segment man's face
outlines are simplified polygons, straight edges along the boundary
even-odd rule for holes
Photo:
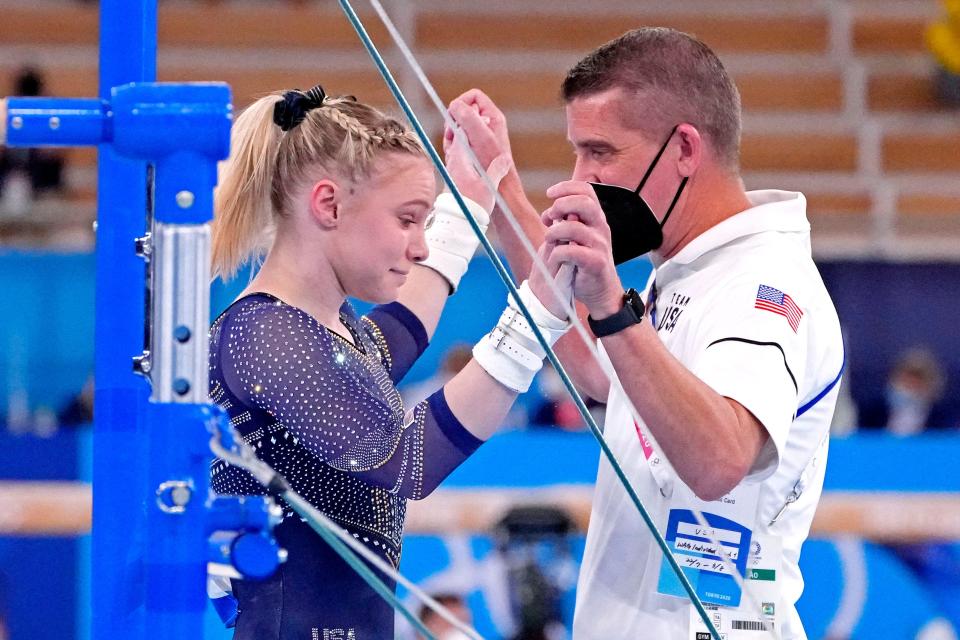
[[[670,132],[666,127],[659,139],[648,139],[639,129],[626,126],[624,115],[639,107],[631,104],[637,102],[617,87],[606,91],[574,99],[566,105],[567,136],[574,148],[576,160],[572,179],[611,184],[635,190]],[[658,219],[662,218],[682,178],[675,168],[678,151],[677,145],[671,140],[640,194],[652,208]]]

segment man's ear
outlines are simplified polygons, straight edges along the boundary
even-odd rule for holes
[[[699,131],[691,125],[687,124],[680,124],[677,129],[677,135],[680,142],[680,154],[678,158],[678,172],[683,176],[688,177],[694,174],[699,167],[701,163],[704,151],[703,146],[704,142]]]
[[[310,196],[310,214],[315,222],[325,229],[333,229],[340,225],[340,208],[342,196],[342,189],[337,183],[329,179],[323,179],[313,185]]]

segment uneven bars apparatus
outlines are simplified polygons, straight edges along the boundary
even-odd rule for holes
[[[98,146],[99,152],[96,246],[95,419],[94,432],[92,570],[92,640],[202,638],[208,562],[231,565],[238,575],[257,578],[272,574],[284,555],[270,535],[281,514],[271,498],[209,497],[209,429],[229,430],[223,412],[208,402],[208,353],[210,233],[218,161],[228,157],[232,111],[230,88],[222,83],[156,83],[157,0],[100,0],[100,73],[98,98],[8,98],[0,109],[0,142],[9,146]]]
[[[137,637],[147,629],[164,637],[202,628],[203,580],[208,556],[189,545],[207,537],[214,520],[202,505],[208,490],[206,426],[219,416],[206,402],[206,328],[209,306],[208,278],[209,232],[216,164],[229,150],[230,91],[223,85],[154,84],[156,61],[156,2],[127,3],[105,0],[101,2],[101,75],[99,100],[11,99],[3,117],[11,146],[69,146],[97,144],[100,148],[97,278],[97,429],[95,438],[94,563],[94,637]],[[217,528],[243,527],[242,514],[228,514],[225,502],[216,506]],[[131,374],[128,358],[142,350],[136,365],[153,379],[152,395],[147,399],[148,386]],[[143,613],[123,608],[140,571],[145,579],[132,600],[146,604]],[[264,500],[262,524],[251,528],[269,531],[270,505]],[[146,345],[137,327],[143,324],[146,306],[151,308]],[[150,460],[146,470],[135,468],[133,451]],[[133,554],[126,561],[117,552],[133,539]],[[154,287],[144,288],[144,280],[150,277],[139,258],[147,259]],[[144,28],[123,30],[123,25],[139,25]]]

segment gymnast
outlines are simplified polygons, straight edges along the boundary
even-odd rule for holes
[[[259,99],[239,116],[233,128],[231,157],[222,165],[213,228],[212,273],[229,279],[244,262],[264,258],[255,278],[210,328],[210,398],[226,411],[241,436],[306,499],[394,567],[399,564],[406,499],[423,499],[497,429],[518,394],[527,390],[545,355],[512,298],[494,329],[473,348],[474,359],[446,386],[416,406],[404,407],[395,386],[426,348],[448,296],[455,291],[479,242],[450,193],[437,194],[436,174],[417,138],[404,124],[351,97],[328,97],[319,85],[310,90],[279,92]],[[393,637],[394,611],[284,503],[284,518],[274,534],[289,556],[273,576],[263,581],[231,581],[236,607],[234,639],[379,639]],[[488,225],[494,199],[458,145],[445,143],[446,165],[481,227]],[[248,473],[217,458],[212,465],[212,488],[222,494],[263,495],[265,490]],[[570,323],[549,313],[530,290],[546,290],[536,278],[519,292],[549,342],[559,339]],[[505,155],[492,161],[486,171],[495,184],[510,168]],[[349,296],[379,305],[360,317],[346,300]]]

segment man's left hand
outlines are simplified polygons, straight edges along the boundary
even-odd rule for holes
[[[595,193],[589,183],[578,181],[565,181],[551,187],[545,194],[555,202],[540,217],[548,228],[545,235],[544,256],[551,273],[556,273],[562,263],[568,263],[578,268],[574,284],[574,296],[586,306],[591,316],[598,319],[607,317],[619,311],[623,305],[623,289],[613,261],[610,229]]]

